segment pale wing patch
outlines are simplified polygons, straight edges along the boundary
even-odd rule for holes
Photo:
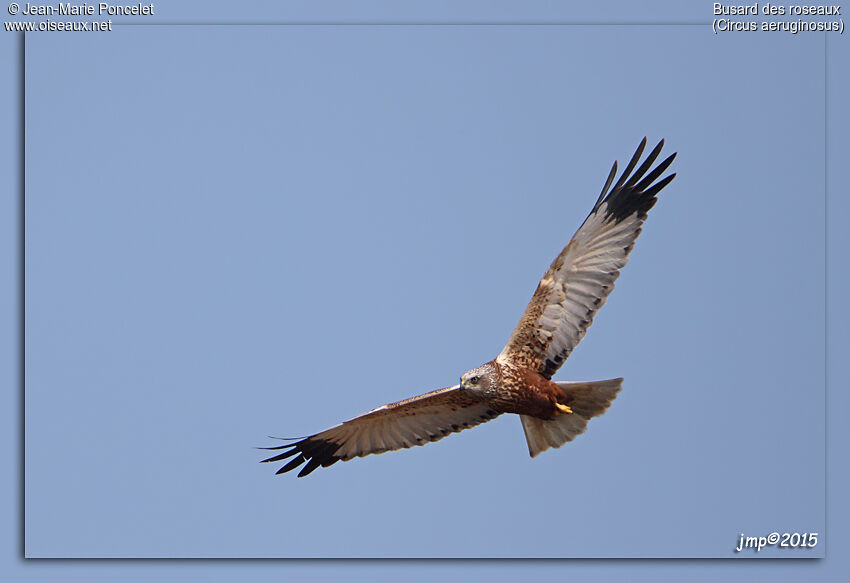
[[[588,217],[547,271],[513,334],[497,360],[532,369],[550,379],[581,340],[597,312],[604,304],[628,258],[648,211],[654,204],[656,194],[676,176],[672,175],[652,184],[672,162],[675,154],[667,158],[647,174],[650,167],[660,152],[663,140],[650,154],[634,175],[630,175],[646,145],[643,141],[610,194],[606,194],[616,171],[616,163],[596,204]]]
[[[633,216],[618,224],[604,222],[605,202],[599,210],[577,234],[574,256],[568,257],[562,268],[552,275],[549,302],[538,322],[537,330],[541,341],[545,341],[546,348],[541,359],[545,369],[557,370],[584,336],[596,313],[604,304],[612,290],[621,270],[626,264],[629,252],[639,232],[642,221]]]
[[[450,434],[470,428],[494,418],[500,414],[484,402],[473,397],[456,385],[383,406],[300,441],[277,447],[263,449],[287,450],[263,462],[281,461],[291,456],[297,456],[277,472],[287,472],[306,462],[306,466],[299,472],[299,477],[306,475],[319,466],[326,467],[341,460],[345,461],[358,457],[402,449],[437,441]]]

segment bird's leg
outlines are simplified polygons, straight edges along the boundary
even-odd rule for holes
[[[555,402],[555,407],[560,411],[563,413],[572,414],[573,410],[568,406]]]

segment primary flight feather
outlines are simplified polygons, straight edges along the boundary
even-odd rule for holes
[[[584,431],[590,418],[603,414],[621,389],[622,378],[592,382],[553,382],[551,378],[581,339],[611,292],[658,193],[674,179],[675,173],[658,180],[674,160],[675,152],[652,168],[665,143],[662,139],[635,171],[647,141],[645,137],[614,186],[617,168],[615,161],[601,193],[587,218],[547,270],[506,346],[496,358],[464,374],[459,384],[383,406],[317,434],[276,447],[262,448],[284,451],[262,462],[288,461],[277,473],[287,472],[305,464],[297,476],[302,477],[316,469],[358,457],[422,445],[485,422],[505,413],[519,414],[532,458],[548,448],[561,446]]]

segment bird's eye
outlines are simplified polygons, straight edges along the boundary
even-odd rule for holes
[[[469,381],[471,384],[475,384],[480,380],[480,376],[474,376],[470,378]]]

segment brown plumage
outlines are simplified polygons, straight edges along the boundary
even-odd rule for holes
[[[305,463],[298,476],[305,476],[317,468],[367,455],[422,445],[495,418],[506,412],[520,415],[531,457],[551,447],[559,447],[585,430],[588,420],[605,412],[621,388],[623,378],[592,382],[554,382],[550,380],[585,334],[599,308],[604,304],[625,264],[658,192],[673,180],[675,173],[658,180],[675,158],[674,153],[650,170],[663,146],[663,139],[635,171],[647,141],[645,137],[617,182],[611,187],[618,167],[615,161],[600,195],[587,218],[544,275],[508,343],[497,358],[462,375],[460,384],[383,406],[317,434],[284,445],[262,449],[284,450],[263,462],[279,462],[292,457],[277,473],[287,472]]]

